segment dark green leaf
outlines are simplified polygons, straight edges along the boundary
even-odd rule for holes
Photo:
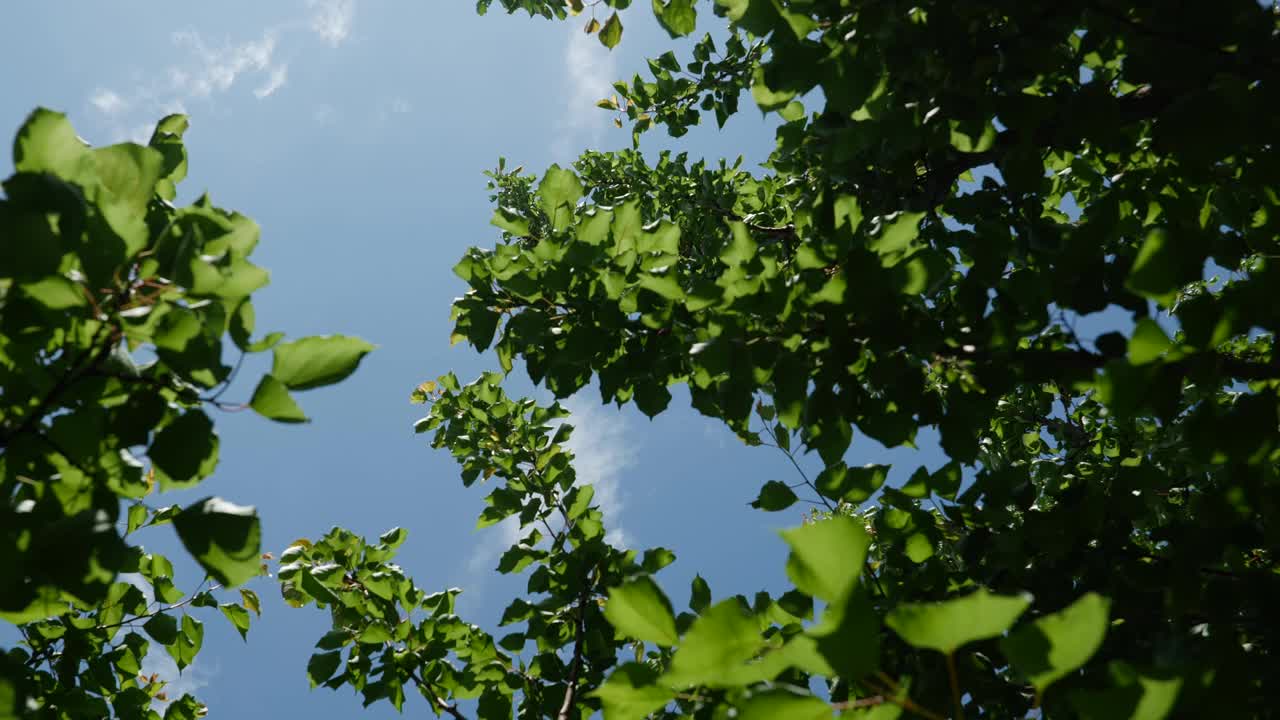
[[[193,503],[172,520],[182,542],[207,572],[225,587],[235,587],[259,574],[260,528],[256,511],[251,507],[239,506],[216,497]]]
[[[1020,627],[1002,641],[1002,650],[1013,665],[1041,693],[1053,683],[1084,665],[1100,647],[1108,627],[1109,600],[1094,593],[1087,593],[1071,605],[1059,612],[1042,617]]]
[[[757,499],[750,503],[751,507],[771,512],[783,510],[793,505],[798,499],[794,492],[784,483],[777,481],[769,481],[761,489]]]

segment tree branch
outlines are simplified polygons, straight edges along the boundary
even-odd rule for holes
[[[7,432],[0,432],[0,448],[5,448],[10,440],[28,431],[40,421],[58,399],[65,392],[88,370],[99,364],[110,352],[118,337],[113,333],[110,341],[95,350],[93,346],[99,342],[103,330],[107,329],[108,325],[101,325],[91,342],[87,360],[83,360],[74,365],[68,372],[59,379],[45,396],[17,427]]]
[[[562,703],[557,715],[557,720],[569,720],[576,698],[576,693],[581,666],[585,632],[585,606],[590,599],[591,587],[585,582],[579,598],[573,655],[567,680],[567,685]]]

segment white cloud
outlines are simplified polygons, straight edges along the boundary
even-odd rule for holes
[[[180,30],[171,34],[176,60],[157,72],[136,75],[131,87],[98,87],[88,98],[88,104],[106,119],[113,139],[147,139],[151,129],[142,130],[140,123],[171,112],[186,112],[186,105],[198,100],[210,100],[220,95],[238,91],[248,84],[254,97],[262,101],[274,95],[289,82],[290,63],[280,58],[282,41],[311,30],[335,48],[349,37],[355,13],[355,0],[307,0],[305,15],[266,28],[256,35],[242,36],[238,39],[209,37],[195,29]],[[410,110],[407,101],[397,98],[385,113],[404,113]],[[329,122],[334,114],[330,109],[318,121]]]
[[[620,520],[626,498],[621,483],[625,471],[634,466],[638,455],[637,434],[631,430],[622,415],[615,408],[575,396],[562,403],[572,413],[568,421],[575,429],[565,446],[575,454],[574,463],[578,484],[592,484],[595,490],[593,502],[600,507],[608,533],[606,540],[616,545],[626,544],[626,533]]]
[[[278,46],[276,30],[267,29],[260,37],[237,43],[226,41],[214,45],[193,29],[172,33],[172,43],[186,54],[180,61],[151,76],[142,76],[132,90],[122,91],[99,87],[89,98],[89,104],[111,121],[111,139],[145,142],[149,139],[155,118],[174,113],[186,113],[188,102],[207,99],[230,91],[246,77],[258,76],[258,84],[253,93],[258,99],[264,99],[278,91],[287,81],[288,64],[273,62]]]
[[[120,113],[128,108],[128,102],[117,93],[111,90],[99,88],[90,98],[90,103],[101,113],[111,116]]]
[[[350,33],[355,13],[355,0],[309,0],[308,4],[312,9],[312,14],[310,20],[310,28],[323,40],[333,47],[337,47],[345,41]]]
[[[170,68],[169,75],[172,89],[184,95],[192,97],[207,97],[215,92],[224,92],[230,89],[241,75],[266,71],[270,65],[277,46],[276,32],[267,29],[260,39],[237,44],[228,43],[218,47],[210,47],[197,32],[189,30],[173,33],[173,42],[180,47],[188,47],[197,60],[194,69]]]
[[[163,647],[153,643],[141,665],[141,674],[145,676],[157,675],[159,680],[164,682],[164,692],[169,701],[176,700],[187,693],[198,697],[200,689],[207,687],[217,673],[216,669],[207,669],[197,661],[180,671],[176,663]]]
[[[585,139],[591,144],[598,144],[610,122],[609,115],[595,106],[597,101],[613,93],[612,84],[617,78],[616,56],[601,44],[596,36],[585,34],[577,24],[566,24],[569,34],[565,48],[564,60],[568,89],[562,126],[571,133],[562,134],[553,149],[556,155],[567,155]]]
[[[258,88],[254,92],[255,97],[262,99],[271,95],[284,86],[287,80],[288,68],[288,64],[282,64],[274,67],[268,79]]]

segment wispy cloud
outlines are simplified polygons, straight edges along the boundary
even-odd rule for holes
[[[337,47],[349,38],[355,15],[356,0],[308,0],[302,14],[268,27],[257,34],[237,38],[211,38],[194,29],[181,30],[170,35],[178,58],[160,71],[137,76],[128,87],[98,87],[88,98],[88,104],[105,119],[113,139],[146,140],[153,126],[141,123],[171,112],[185,112],[187,105],[197,101],[208,101],[220,95],[247,91],[242,87],[247,85],[255,99],[264,100],[277,94],[289,81],[290,63],[280,57],[282,41],[292,36],[314,33],[328,46]],[[388,109],[388,114],[407,112],[407,103],[401,102]]]
[[[113,116],[128,109],[128,102],[114,91],[100,88],[93,93],[90,98],[90,103],[100,112],[109,116]]]
[[[565,446],[575,454],[574,465],[579,484],[591,484],[594,488],[594,503],[600,507],[608,533],[606,540],[617,545],[624,545],[627,539],[621,516],[624,508],[626,495],[622,487],[623,476],[635,463],[638,456],[637,433],[633,431],[617,409],[576,395],[563,403],[571,414],[569,421],[575,429]]]
[[[272,29],[265,30],[261,35],[241,42],[211,42],[197,31],[188,29],[173,33],[171,39],[181,59],[155,74],[138,78],[132,88],[125,90],[100,87],[91,94],[88,103],[108,121],[113,139],[128,139],[143,142],[150,136],[154,118],[176,112],[186,112],[188,104],[230,92],[246,78],[258,82],[253,95],[262,100],[280,90],[288,80],[288,65],[277,61],[279,32]]]
[[[211,46],[194,30],[181,31],[173,34],[173,41],[175,45],[189,49],[195,59],[194,65],[188,68],[170,67],[169,77],[172,90],[186,96],[198,98],[208,97],[216,92],[226,92],[233,86],[238,78],[244,75],[266,72],[271,68],[273,74],[279,68],[272,68],[272,60],[277,47],[277,32],[269,29],[260,38],[237,44],[227,43],[217,46]]]
[[[355,14],[355,0],[309,0],[308,4],[312,11],[310,19],[310,27],[323,41],[336,48],[345,41],[350,34]]]
[[[287,80],[288,70],[288,64],[283,64],[275,66],[267,80],[254,91],[255,97],[262,99],[271,95],[284,86]]]
[[[577,24],[567,24],[568,37],[565,46],[564,59],[567,83],[566,104],[561,126],[569,133],[562,133],[552,151],[558,156],[568,155],[584,141],[594,145],[599,143],[609,123],[609,116],[594,106],[596,102],[612,93],[612,82],[617,79],[617,65],[615,55],[602,45],[596,36],[585,34]]]

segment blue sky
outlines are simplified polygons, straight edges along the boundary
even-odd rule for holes
[[[462,613],[488,627],[523,586],[491,573],[506,538],[502,529],[474,532],[483,491],[462,489],[455,463],[411,432],[420,409],[407,404],[411,388],[450,369],[466,380],[498,366],[492,355],[449,344],[449,302],[465,288],[449,271],[466,247],[496,242],[482,174],[500,155],[539,172],[552,162],[568,163],[580,150],[625,147],[630,133],[613,129],[608,114],[593,107],[615,78],[629,77],[672,43],[641,4],[624,15],[624,42],[612,55],[580,30],[582,22],[554,23],[493,13],[480,19],[469,0],[412,3],[383,0],[280,0],[273,2],[167,3],[16,3],[5,11],[10,33],[0,51],[0,123],[8,138],[37,104],[68,113],[81,135],[95,144],[147,137],[154,120],[173,110],[189,113],[191,173],[182,190],[186,201],[207,190],[215,202],[256,219],[264,233],[254,260],[272,271],[272,284],[255,297],[260,331],[356,334],[380,346],[348,382],[299,396],[312,425],[279,426],[247,413],[218,415],[223,450],[217,473],[195,492],[161,498],[167,505],[211,493],[260,508],[268,550],[339,524],[371,537],[397,524],[411,530],[399,562],[426,590],[463,586]],[[799,508],[768,516],[746,507],[765,480],[797,480],[786,459],[772,450],[744,448],[728,431],[688,409],[687,394],[677,391],[671,410],[651,422],[633,410],[615,411],[589,389],[572,399],[580,479],[597,482],[609,523],[633,547],[668,546],[680,559],[661,576],[676,605],[684,605],[694,571],[707,578],[716,597],[784,587],[784,550],[775,530],[799,523]],[[217,615],[206,618],[206,650],[176,684],[197,690],[215,717],[351,717],[360,707],[354,693],[309,690],[304,669],[313,644],[328,626],[326,613],[287,609],[270,582],[257,583],[267,605],[245,644]],[[691,156],[764,158],[774,144],[771,127],[744,97],[744,110],[721,132],[712,123],[679,140]],[[940,465],[937,452],[886,451],[858,437],[849,462],[896,462],[891,478],[904,478],[920,464]],[[182,558],[167,528],[142,537],[149,546]],[[179,585],[193,586],[201,576],[190,562],[179,563]],[[508,383],[513,395],[531,392],[518,368]],[[228,392],[228,399],[247,399],[253,385],[248,379]],[[367,718],[395,715],[386,705],[368,709]],[[242,377],[253,379],[266,363],[249,363]],[[647,151],[671,145],[654,136]]]

